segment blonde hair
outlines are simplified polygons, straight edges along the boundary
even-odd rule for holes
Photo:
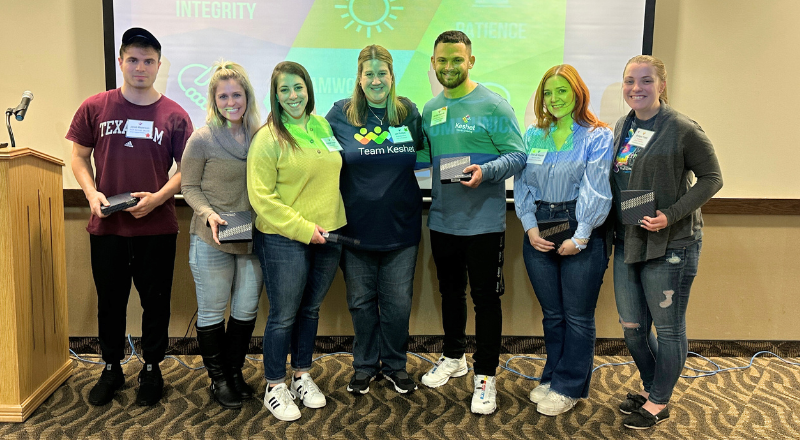
[[[667,73],[665,65],[660,59],[649,55],[636,55],[627,62],[623,71],[623,78],[625,74],[625,71],[630,64],[647,64],[653,67],[658,78],[664,86],[663,91],[659,94],[659,99],[665,103],[668,103],[667,88]]]
[[[250,140],[261,124],[260,117],[254,91],[247,74],[243,67],[237,63],[224,60],[219,60],[213,64],[212,68],[213,72],[208,87],[208,99],[206,124],[213,126],[224,126],[227,120],[217,106],[216,101],[216,91],[218,84],[222,81],[232,79],[236,81],[244,90],[246,99],[246,107],[242,119],[243,129]]]
[[[393,70],[393,59],[388,50],[379,45],[371,45],[364,48],[360,53],[358,59],[358,66],[357,79],[351,99],[344,107],[344,110],[349,123],[354,126],[359,127],[365,125],[367,117],[367,100],[361,84],[364,63],[373,60],[383,61],[387,64],[392,82],[386,102],[386,112],[389,124],[393,126],[399,125],[407,116],[409,112],[408,106],[402,102],[396,94],[396,85],[395,76]]]

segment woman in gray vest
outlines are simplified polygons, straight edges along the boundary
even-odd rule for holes
[[[207,125],[194,132],[187,143],[182,162],[182,193],[194,212],[190,226],[189,262],[195,282],[198,307],[197,337],[204,363],[212,382],[211,389],[215,399],[225,408],[241,408],[243,399],[250,399],[255,391],[243,380],[242,369],[256,319],[259,297],[263,283],[259,260],[252,250],[252,243],[221,243],[219,237],[219,226],[228,224],[219,213],[252,211],[247,194],[246,161],[251,138],[261,124],[254,92],[245,70],[237,63],[221,61],[214,64],[208,90]],[[224,314],[229,302],[231,310],[226,332]]]
[[[699,125],[667,104],[667,76],[664,64],[655,57],[641,55],[628,60],[623,77],[623,97],[632,110],[618,121],[614,130],[615,152],[611,174],[615,219],[612,226],[615,230],[614,283],[617,306],[626,344],[634,359],[643,382],[643,389],[636,394],[630,394],[618,407],[627,415],[622,424],[632,429],[647,429],[669,417],[668,403],[684,365],[688,349],[685,318],[691,285],[696,274],[702,241],[702,218],[700,209],[722,186],[721,172],[712,144]],[[627,190],[651,191],[655,202],[655,215],[644,215],[634,224],[623,224],[623,209],[622,198],[628,196]],[[650,331],[653,324],[658,338]],[[697,178],[692,186],[692,176]]]

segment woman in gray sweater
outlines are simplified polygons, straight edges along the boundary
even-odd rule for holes
[[[615,151],[611,176],[615,217],[614,286],[617,306],[626,344],[640,372],[644,389],[637,394],[630,394],[618,407],[627,415],[622,423],[627,427],[637,429],[649,428],[669,417],[668,403],[684,365],[688,349],[685,318],[691,285],[696,274],[702,241],[702,218],[700,209],[722,186],[721,172],[712,144],[698,124],[667,105],[666,72],[663,62],[651,56],[636,56],[627,63],[623,77],[623,96],[632,111],[617,122],[615,129]],[[644,216],[639,225],[623,225],[621,221],[620,196],[622,190],[650,190],[654,192],[657,211],[655,217]],[[657,338],[650,332],[653,324],[656,328]],[[696,177],[696,183],[692,185],[692,176]]]
[[[252,211],[248,197],[246,182],[246,161],[251,138],[261,124],[253,88],[244,69],[237,63],[222,61],[214,64],[208,90],[207,125],[194,131],[186,146],[182,163],[182,191],[186,201],[194,211],[190,226],[190,241],[189,262],[195,282],[198,307],[197,338],[203,360],[212,383],[211,388],[215,399],[225,408],[240,408],[243,400],[253,397],[254,390],[243,380],[242,369],[254,326],[263,279],[258,258],[252,251],[252,243],[219,243],[218,226],[228,224],[219,214],[225,212]],[[229,299],[231,310],[226,332],[224,315]]]

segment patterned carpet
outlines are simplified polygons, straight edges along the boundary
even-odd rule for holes
[[[350,357],[346,355],[330,355],[315,362],[312,374],[329,400],[327,406],[317,410],[301,408],[302,418],[293,423],[280,422],[273,418],[258,399],[248,401],[241,410],[225,410],[212,401],[208,388],[209,382],[204,370],[191,371],[170,358],[162,364],[166,383],[165,396],[160,404],[147,408],[135,406],[136,376],[140,366],[136,358],[123,367],[128,381],[112,403],[104,407],[93,407],[87,403],[88,392],[100,373],[100,366],[75,361],[74,375],[62,386],[24,423],[0,423],[0,439],[311,439],[531,439],[535,438],[606,439],[630,438],[669,439],[800,439],[800,367],[789,365],[773,357],[757,357],[752,368],[701,378],[679,380],[671,405],[671,418],[653,429],[635,432],[621,426],[622,414],[615,408],[627,392],[638,389],[638,376],[633,365],[602,367],[595,373],[589,398],[581,401],[573,411],[558,417],[540,416],[526,396],[537,383],[504,371],[498,375],[498,411],[490,416],[475,416],[469,412],[472,374],[456,379],[438,389],[421,389],[409,395],[398,395],[387,381],[373,382],[368,395],[356,397],[345,390],[351,374]],[[245,375],[263,397],[264,387],[261,363],[250,361],[245,368]],[[531,376],[540,374],[544,361],[513,359],[509,366]],[[713,361],[723,368],[748,365],[750,357],[713,357]],[[430,365],[425,361],[409,355],[409,371],[417,380]],[[620,356],[597,356],[594,365],[626,362],[631,358]],[[199,355],[179,355],[180,359],[193,368],[202,366]],[[699,358],[690,358],[686,366],[707,370],[712,366]],[[512,355],[502,355],[504,363]]]

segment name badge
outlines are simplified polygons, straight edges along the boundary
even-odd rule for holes
[[[538,165],[542,165],[548,152],[548,149],[532,149],[529,154],[527,159],[527,163]]]
[[[322,141],[330,152],[338,151],[342,151],[343,149],[334,135],[330,137],[322,138]]]
[[[152,139],[153,121],[149,121],[135,120],[129,119],[126,123],[125,129],[126,133],[126,138],[139,139]]]
[[[392,139],[392,143],[396,144],[408,142],[413,142],[413,139],[409,130],[407,126],[394,127],[390,126],[389,129]]]
[[[441,124],[446,122],[447,116],[447,107],[445,106],[432,112],[431,123],[430,125],[433,126]]]
[[[645,148],[648,143],[653,135],[654,135],[654,131],[646,130],[638,128],[634,134],[630,139],[628,143],[629,145],[641,148]]]

